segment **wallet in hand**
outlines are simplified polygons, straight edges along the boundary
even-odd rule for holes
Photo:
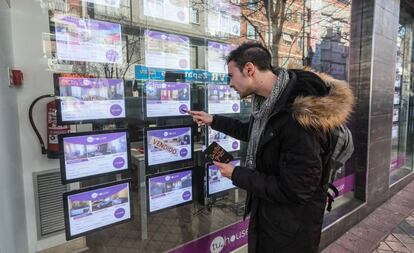
[[[218,162],[224,163],[228,163],[233,160],[233,156],[229,153],[222,147],[217,143],[216,142],[212,142],[207,148],[204,152],[206,161],[209,162],[215,161]]]

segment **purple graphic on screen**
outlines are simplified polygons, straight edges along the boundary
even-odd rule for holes
[[[184,148],[180,150],[180,155],[181,157],[185,157],[188,153],[187,149],[185,148]]]
[[[128,183],[124,183],[122,184],[116,185],[102,188],[81,193],[69,196],[68,197],[70,201],[94,201],[107,198],[118,193],[123,190],[127,190],[129,189],[129,185]]]
[[[122,107],[119,105],[115,104],[111,106],[110,109],[110,113],[114,116],[119,116],[122,112]]]
[[[185,13],[183,11],[179,11],[177,14],[178,19],[180,20],[184,20],[185,18]]]
[[[120,218],[122,218],[125,214],[125,209],[123,208],[119,208],[114,212],[114,216],[119,219]]]
[[[188,66],[188,61],[185,59],[181,59],[179,62],[179,66],[182,68],[187,68]]]
[[[234,141],[232,144],[232,148],[234,149],[238,149],[239,145],[237,141]]]
[[[191,193],[189,191],[185,191],[182,195],[183,200],[189,200],[191,196]]]
[[[187,113],[188,109],[187,105],[184,104],[180,106],[179,109],[180,113],[185,114]]]
[[[109,61],[114,62],[118,59],[119,55],[118,52],[117,52],[114,50],[108,50],[106,53],[106,57]]]
[[[113,166],[118,169],[122,168],[125,164],[125,160],[121,157],[116,157],[118,158],[115,158],[113,162]]]
[[[233,104],[232,108],[234,112],[237,112],[239,108],[239,105],[235,103],[236,104]]]

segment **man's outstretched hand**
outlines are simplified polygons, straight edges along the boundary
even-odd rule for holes
[[[194,123],[195,122],[199,125],[206,125],[210,126],[212,123],[213,119],[212,115],[209,114],[205,112],[201,111],[187,111],[187,113],[191,115],[193,119]]]

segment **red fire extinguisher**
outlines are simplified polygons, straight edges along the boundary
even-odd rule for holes
[[[57,118],[57,114],[56,101],[54,100],[47,103],[47,139],[48,137],[47,145],[47,149],[45,146],[43,140],[36,127],[33,120],[32,113],[35,104],[40,100],[44,98],[48,98],[55,97],[52,95],[43,95],[34,100],[30,107],[29,112],[29,118],[32,126],[39,140],[41,147],[42,154],[47,154],[47,157],[52,159],[59,158],[60,153],[59,148],[58,139],[58,135],[68,133],[70,132],[70,126],[66,125],[58,125]]]

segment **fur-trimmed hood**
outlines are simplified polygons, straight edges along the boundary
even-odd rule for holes
[[[305,128],[319,129],[325,131],[329,131],[346,122],[351,115],[354,101],[354,96],[347,82],[335,79],[329,75],[305,69],[305,71],[309,71],[317,75],[321,79],[328,89],[328,93],[322,96],[306,95],[298,95],[294,100],[292,106],[292,116]]]

